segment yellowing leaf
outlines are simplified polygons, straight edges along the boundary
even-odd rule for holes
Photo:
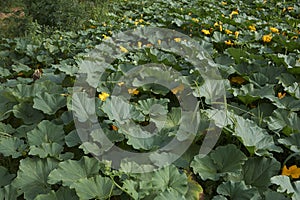
[[[102,92],[102,93],[98,95],[99,99],[101,99],[101,101],[106,101],[106,100],[110,95],[108,93]]]
[[[129,94],[134,95],[138,95],[139,93],[138,89],[136,88],[134,88],[130,89],[129,87],[128,92]]]
[[[234,76],[236,77],[231,77],[230,80],[231,83],[237,84],[241,85],[242,84],[246,81],[243,77],[239,76]]]
[[[300,177],[300,168],[299,168],[295,165],[288,167],[290,168],[285,167],[287,166],[285,165],[282,170],[282,175],[291,176],[292,178],[296,178],[295,179]]]
[[[172,93],[175,94],[182,92],[184,90],[184,86],[185,85],[181,84],[180,85],[176,87],[171,90]]]
[[[121,46],[120,47],[120,51],[124,53],[128,53],[129,52],[125,47]]]
[[[118,127],[114,125],[111,125],[111,129],[115,131],[119,130],[118,129]]]

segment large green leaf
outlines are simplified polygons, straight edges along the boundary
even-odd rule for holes
[[[180,173],[177,168],[173,165],[172,165],[165,167],[157,171],[153,172],[151,184],[153,189],[163,192],[169,190],[167,189],[172,189],[178,192],[179,194],[184,195],[187,193],[188,189],[188,182],[187,177],[184,173]]]
[[[46,92],[44,93],[40,93],[35,96],[33,100],[34,104],[33,103],[33,108],[40,110],[46,114],[50,114],[49,115],[57,113],[55,112],[66,105],[66,98],[62,96],[59,94],[51,94]]]
[[[64,161],[59,163],[58,168],[54,170],[50,173],[48,183],[53,184],[57,183],[61,181],[62,181],[63,186],[68,186],[71,188],[75,188],[74,184],[79,180],[83,178],[88,178],[98,174],[100,169],[100,165],[98,160],[94,158],[89,158],[84,156],[78,161],[74,160],[70,160]]]
[[[16,176],[14,174],[10,174],[7,169],[1,166],[0,167],[0,178],[1,176],[0,183],[0,188],[7,185],[11,183],[12,179]]]
[[[256,158],[249,158],[245,163],[243,167],[243,179],[247,185],[251,185],[256,187],[257,188],[261,191],[265,191],[270,184],[271,184],[270,179],[270,178],[278,173],[280,169],[280,163],[276,160],[272,158],[258,157],[254,157]]]
[[[20,161],[20,166],[18,171],[17,176],[13,183],[14,186],[22,191],[24,194],[25,199],[34,199],[37,195],[41,194],[45,194],[51,191],[51,185],[48,184],[47,181],[49,173],[57,166],[57,161],[50,159],[27,158]]]
[[[6,185],[5,187],[1,188],[0,189],[0,200],[13,200],[17,199],[18,195],[19,197],[17,189],[10,184],[11,185]]]
[[[155,197],[154,200],[168,200],[172,199],[181,200],[186,200],[186,198],[180,193],[174,189],[172,188],[168,188],[167,190],[163,192],[158,194],[159,195]]]
[[[92,199],[94,198],[102,200],[103,199],[107,199],[112,195],[112,191],[114,187],[113,181],[109,178],[100,176],[101,175],[97,175],[97,176],[89,178],[85,178],[81,179],[75,183],[74,183],[73,187],[75,188],[77,194],[80,198],[81,199]]]
[[[193,162],[192,160],[191,166],[195,173],[199,174],[203,180],[209,179],[213,180],[217,180],[221,177],[232,175],[239,175],[242,170],[242,165],[247,158],[235,145],[230,144],[225,146],[221,146],[217,148],[209,154],[204,157],[200,155],[195,156]]]
[[[80,122],[84,122],[88,120],[95,121],[97,121],[95,114],[96,110],[95,109],[95,99],[93,98],[88,97],[88,94],[85,92],[77,92],[73,94],[72,99],[72,104],[71,108],[68,107],[69,109],[73,111],[74,116],[76,116]]]
[[[296,152],[300,152],[300,133],[297,133],[293,134],[288,137],[281,139],[278,140],[278,142],[285,145],[291,149],[289,150]]]
[[[59,144],[54,142],[55,143],[42,143],[41,145],[37,146],[34,145],[30,146],[29,156],[30,155],[37,155],[41,158],[45,158],[49,156],[52,157],[58,157],[59,155],[63,150],[64,149],[62,145]]]
[[[43,118],[44,116],[42,112],[33,108],[32,105],[33,104],[25,103],[21,103],[19,104],[14,106],[13,108],[13,112],[15,116],[16,117],[22,119],[25,124],[31,124],[40,122]]]
[[[1,153],[5,156],[12,156],[12,158],[17,158],[21,156],[22,156],[23,151],[26,149],[27,145],[23,143],[25,142],[24,141],[18,138],[14,137],[10,137],[6,138],[0,138],[0,153]]]
[[[248,149],[250,153],[254,153],[258,155],[268,155],[270,150],[271,151],[280,152],[283,150],[281,148],[275,145],[273,137],[270,135],[268,133],[265,129],[260,128],[256,123],[248,119],[243,119],[245,118],[236,115],[235,118],[235,128],[234,135],[238,137],[241,141]]]
[[[43,121],[39,123],[37,127],[27,133],[28,142],[30,146],[34,145],[38,146],[42,144],[43,143],[51,143],[55,142],[61,145],[64,145],[64,139],[65,135],[64,134],[63,125],[56,125],[50,121],[44,120]]]
[[[76,194],[74,190],[72,190],[67,187],[60,187],[56,192],[52,190],[50,193],[46,194],[41,194],[37,196],[34,200],[67,200],[79,200],[79,198]]]
[[[272,185],[273,184],[278,185],[277,191],[281,193],[286,193],[292,196],[292,200],[296,200],[300,199],[300,181],[296,181],[292,183],[289,177],[287,176],[279,175],[271,178]]]
[[[218,186],[217,191],[217,193],[230,198],[232,200],[257,200],[261,199],[260,196],[259,192],[254,188],[252,188],[248,186],[243,182],[245,181],[240,182],[236,182],[228,181],[229,182],[225,182]]]

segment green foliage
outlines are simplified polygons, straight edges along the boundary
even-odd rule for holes
[[[171,199],[196,200],[204,197],[208,199],[265,199],[270,200],[299,199],[300,183],[296,178],[280,175],[284,165],[299,165],[300,123],[299,5],[297,1],[197,1],[173,0],[139,1],[135,0],[105,1],[61,0],[27,1],[0,1],[1,12],[9,13],[13,6],[24,6],[25,18],[12,17],[0,22],[1,33],[0,58],[0,199],[95,199]],[[192,44],[178,38],[170,42],[174,46],[170,49],[155,47],[159,40],[166,36],[153,32],[148,40],[134,41],[134,45],[123,46],[123,54],[117,56],[112,63],[95,67],[100,60],[91,49],[106,55],[109,60],[114,53],[109,37],[123,31],[135,29],[141,32],[143,26],[158,27],[173,29],[191,37],[207,52],[216,65],[222,77],[215,80],[208,80],[185,59],[176,54],[195,54]],[[150,153],[149,160],[153,165],[140,165],[132,161],[120,160],[120,169],[116,170],[105,158],[111,157],[105,153],[114,145],[129,152],[140,153]],[[215,148],[206,155],[198,154],[204,136],[209,134],[211,129],[224,128]],[[176,152],[169,152],[167,148],[160,152],[151,152],[164,146],[173,140],[185,142],[194,137],[194,141],[179,159]],[[190,86],[189,94],[195,98],[198,106],[194,112],[180,108],[182,89]],[[226,91],[226,112],[212,107],[211,96],[221,97],[223,86]],[[145,84],[136,77],[128,82],[131,71],[142,77],[150,77],[149,81],[164,81],[170,88],[156,84]],[[87,84],[94,88],[90,91],[80,86],[73,87],[79,72],[84,77]],[[87,125],[99,123],[103,129],[76,129],[74,121]],[[159,64],[162,68],[147,68],[141,71],[138,66],[150,63]],[[27,33],[25,38],[10,33],[17,27]],[[171,52],[177,44],[183,44],[182,52]],[[136,174],[131,173],[132,169],[152,172]],[[108,93],[107,99],[101,100],[98,95]],[[273,36],[269,42],[263,40],[264,35]],[[127,101],[117,95],[126,93]],[[171,74],[172,69],[177,71],[181,76]],[[210,127],[210,119],[218,126]],[[8,40],[1,35],[12,36]],[[87,53],[93,56],[86,60]],[[103,158],[98,160],[91,155]]]

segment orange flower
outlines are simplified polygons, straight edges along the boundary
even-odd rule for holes
[[[282,175],[289,176],[295,179],[300,177],[300,168],[299,168],[295,165],[289,167],[289,169],[285,166],[287,165],[285,165],[282,170]]]
[[[132,88],[134,89],[128,89],[128,93],[132,95],[138,95],[139,93],[139,92],[137,88]]]
[[[286,93],[285,92],[281,93],[283,92],[278,92],[277,96],[278,96],[279,99],[281,99],[285,97],[286,95]]]

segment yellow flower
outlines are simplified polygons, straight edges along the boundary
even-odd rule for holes
[[[104,40],[111,38],[110,37],[104,34],[102,34]]]
[[[263,42],[267,43],[271,42],[272,38],[272,35],[270,34],[266,35],[265,34],[262,38]]]
[[[270,31],[273,33],[279,33],[279,30],[277,28],[271,27],[270,26]]]
[[[96,27],[97,26],[91,25],[90,28],[95,29]]]
[[[129,87],[128,92],[129,94],[134,95],[138,95],[139,93],[138,89],[136,88],[134,88],[130,89]]]
[[[190,16],[193,14],[190,12],[187,14]]]
[[[236,30],[234,34],[236,39],[238,38],[239,34],[238,30],[237,32]]]
[[[120,47],[120,51],[124,53],[128,53],[129,52],[125,47],[121,46]]]
[[[142,42],[139,41],[137,44],[139,49],[140,48],[142,47]]]
[[[232,34],[232,31],[231,31],[227,29],[225,31],[226,34]]]
[[[106,101],[106,100],[110,95],[108,93],[102,92],[102,93],[98,95],[99,99],[101,99],[101,101]]]
[[[226,40],[225,43],[226,45],[233,46],[235,44],[230,40]]]
[[[200,20],[196,18],[192,18],[192,22],[193,21],[196,23],[200,22],[198,21]]]
[[[137,26],[139,22],[137,21],[136,21],[133,23]]]
[[[285,165],[282,170],[282,175],[289,176],[290,176],[295,179],[300,177],[300,168],[299,168],[295,165],[289,167],[289,169],[287,169],[286,165]]]
[[[180,93],[184,90],[184,86],[185,85],[181,84],[180,85],[172,89],[171,92],[174,94]]]
[[[122,87],[121,86],[125,84],[124,82],[120,82],[116,84],[118,84],[118,86]]]
[[[118,131],[118,127],[114,125],[111,125],[111,129],[115,131]]]
[[[247,27],[251,30],[249,31],[256,31],[256,29],[255,25],[251,25]]]
[[[216,21],[214,24],[214,27],[218,27],[219,25],[218,21],[217,23]]]
[[[222,1],[221,4],[223,5],[227,5],[227,2]]]
[[[200,31],[206,35],[209,35],[210,33],[210,31],[205,29],[203,29]]]
[[[286,95],[286,93],[285,92],[281,93],[283,92],[278,92],[277,96],[278,96],[279,99],[281,99],[285,97]]]
[[[159,46],[160,44],[161,46],[161,40],[160,39],[157,41]]]
[[[232,11],[230,15],[230,19],[231,19],[233,15],[238,15],[238,13],[239,15],[238,10],[233,10],[235,11]]]
[[[174,38],[175,42],[177,42],[177,43],[181,41],[181,38]]]

